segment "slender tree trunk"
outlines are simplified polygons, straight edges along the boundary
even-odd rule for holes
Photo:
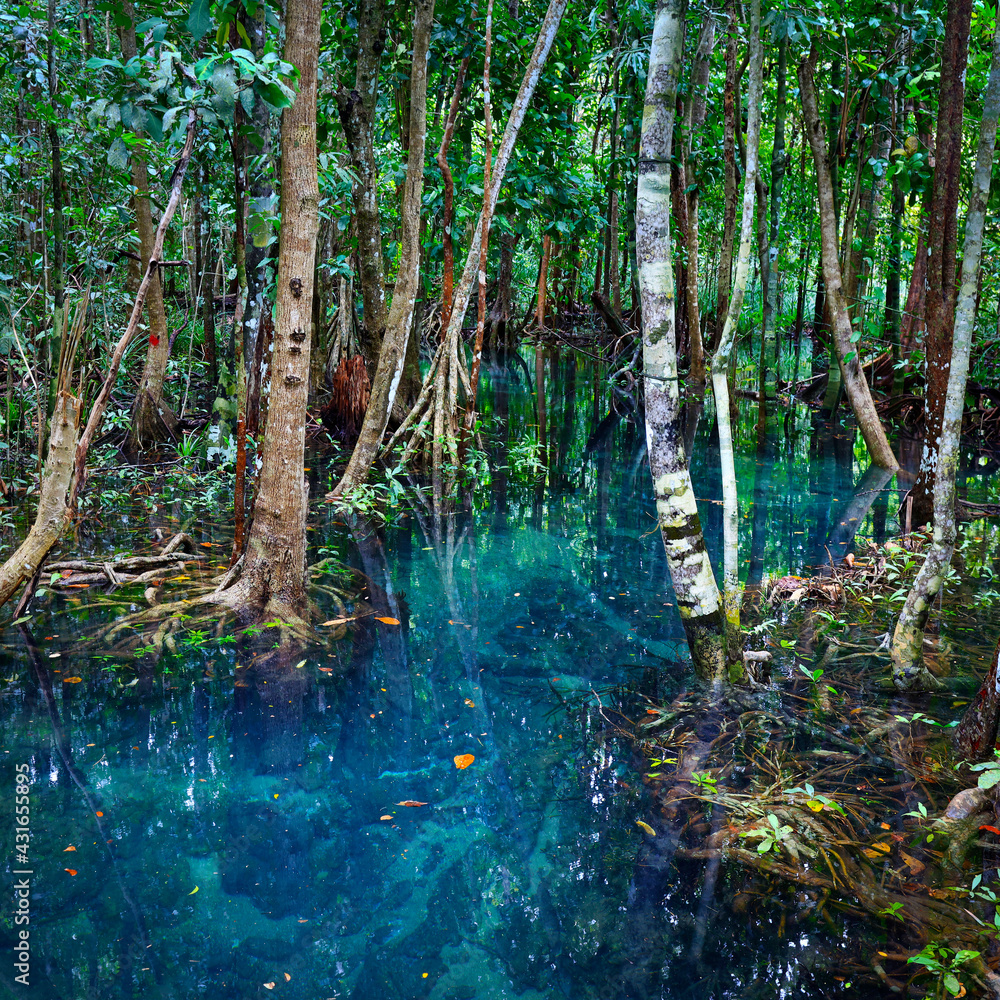
[[[739,36],[735,0],[728,0],[727,9],[729,16],[726,52],[726,72],[723,109],[724,117],[723,151],[724,163],[724,212],[723,229],[717,278],[717,292],[714,341],[717,345],[728,312],[732,278],[732,259],[737,201],[736,134],[736,97],[738,82],[738,42]]]
[[[726,662],[720,596],[704,543],[684,447],[680,413],[675,340],[675,301],[670,233],[671,206],[669,174],[677,88],[683,52],[683,14],[680,0],[658,0],[651,46],[640,148],[636,218],[637,251],[643,314],[643,349],[646,402],[647,443],[661,534],[685,633],[697,673],[707,679],[723,676]]]
[[[298,624],[309,616],[305,575],[307,491],[304,475],[304,444],[310,368],[310,336],[319,212],[316,140],[316,97],[321,0],[287,0],[285,14],[285,60],[299,68],[299,88],[293,104],[284,110],[281,121],[281,218],[272,383],[268,425],[262,449],[255,514],[248,540],[241,577],[235,586],[216,595],[218,601],[241,611],[277,617],[287,623]]]
[[[486,286],[488,259],[488,242],[492,214],[489,210],[491,195],[492,119],[490,81],[490,67],[492,32],[493,0],[487,0],[483,80],[484,102],[484,126],[483,209],[481,213],[480,262],[478,277],[478,294],[477,327],[470,373],[470,393],[467,402],[461,457],[473,431],[474,426],[486,319]]]
[[[943,418],[936,444],[932,542],[904,605],[894,632],[892,647],[893,682],[900,691],[939,685],[922,663],[924,630],[931,604],[942,585],[953,554],[956,536],[955,497],[955,477],[958,466],[966,386],[975,318],[978,282],[1000,104],[1000,23],[998,19],[994,35],[992,60],[979,132],[979,146],[966,224],[961,286],[958,296]]]
[[[842,278],[837,250],[837,236],[832,184],[826,156],[826,145],[817,107],[814,79],[814,52],[800,63],[799,77],[806,131],[812,148],[819,198],[823,269],[827,303],[832,324],[832,336],[841,373],[852,408],[873,461],[882,467],[892,471],[899,467],[887,439],[851,340],[852,328],[842,287]]]
[[[947,17],[942,57],[935,154],[934,180],[929,219],[925,352],[926,361],[925,430],[920,472],[910,494],[910,518],[912,527],[927,524],[933,516],[937,458],[937,445],[941,432],[948,386],[957,293],[956,259],[957,245],[957,213],[960,190],[965,81],[973,0],[953,0],[947,6]]]
[[[217,266],[217,255],[213,251],[212,229],[210,210],[210,187],[207,164],[201,162],[201,185],[199,197],[203,199],[201,217],[204,228],[201,242],[203,267],[199,278],[202,300],[202,318],[204,342],[204,352],[209,383],[209,407],[213,404],[215,391],[218,384],[218,366],[215,324],[214,279]]]
[[[681,167],[683,181],[682,188],[687,210],[686,238],[687,242],[686,301],[690,351],[690,375],[693,380],[700,383],[705,381],[705,355],[701,332],[701,319],[699,293],[699,213],[698,160],[706,108],[706,100],[711,58],[715,43],[715,20],[710,14],[703,22],[694,58],[684,133],[684,155]]]
[[[733,288],[717,350],[711,361],[712,380],[719,437],[724,506],[724,608],[726,621],[728,658],[731,664],[741,665],[740,655],[742,650],[740,621],[741,591],[739,580],[738,497],[730,411],[728,372],[749,275],[752,236],[759,167],[759,145],[761,125],[763,50],[760,34],[760,0],[753,0],[750,33],[750,67],[745,170],[739,247]]]
[[[358,50],[355,87],[352,91],[342,90],[337,94],[338,109],[350,153],[355,179],[352,190],[357,230],[358,262],[363,308],[363,321],[359,335],[359,345],[371,377],[374,373],[387,323],[388,312],[385,296],[385,282],[381,232],[381,221],[377,196],[378,173],[374,152],[374,135],[380,62],[387,35],[385,27],[386,0],[360,0],[357,8],[358,34]]]
[[[169,351],[169,339],[166,322],[161,272],[158,267],[153,273],[146,299],[149,333],[145,364],[135,397],[126,453],[134,455],[159,442],[176,439],[179,429],[178,421],[163,396],[164,382]],[[153,248],[154,234],[150,208],[148,175],[146,161],[136,150],[130,156],[133,184],[135,188],[134,205],[137,232],[140,242],[141,267],[146,273]],[[126,21],[120,33],[123,58],[127,62],[138,54],[135,30],[135,11],[131,0],[122,0],[122,12]]]
[[[408,156],[403,220],[402,251],[391,308],[362,429],[345,473],[332,495],[338,496],[355,487],[366,477],[380,446],[402,376],[419,284],[420,246],[420,223],[426,136],[426,113],[427,57],[435,0],[416,0],[413,27],[413,47],[410,86],[410,148]]]
[[[767,253],[762,263],[762,289],[765,295],[764,310],[764,325],[761,356],[761,404],[766,415],[774,416],[777,388],[777,348],[776,329],[778,314],[778,259],[780,251],[779,240],[781,220],[783,182],[787,167],[787,156],[785,145],[787,58],[788,35],[784,33],[779,44],[777,68],[777,88],[773,148],[771,162],[769,236]]]

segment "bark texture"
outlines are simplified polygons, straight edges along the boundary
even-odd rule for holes
[[[643,350],[646,404],[646,435],[660,530],[679,610],[696,671],[704,678],[720,678],[725,670],[724,634],[719,592],[703,540],[698,512],[685,454],[677,375],[675,299],[670,232],[671,209],[670,166],[677,87],[683,51],[683,12],[680,0],[658,0],[650,54],[639,161],[636,218],[637,259],[643,315]]]
[[[960,456],[960,444],[966,387],[976,308],[978,281],[1000,103],[1000,22],[998,18],[989,80],[985,96],[978,152],[966,225],[962,276],[955,317],[953,343],[948,365],[947,390],[936,448],[932,542],[902,610],[894,632],[892,647],[893,680],[897,688],[904,690],[936,686],[937,682],[922,664],[924,630],[931,604],[940,588],[951,561],[956,537],[955,478]]]
[[[307,495],[304,473],[304,444],[308,390],[315,253],[319,214],[316,143],[316,92],[321,0],[287,0],[285,59],[300,69],[299,90],[293,104],[283,112],[281,123],[281,219],[273,364],[268,422],[263,445],[254,520],[248,539],[241,578],[233,588],[217,595],[218,601],[245,613],[271,615],[291,624],[307,617],[305,570]]]

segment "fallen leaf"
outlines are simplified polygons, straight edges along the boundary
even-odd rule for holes
[[[891,851],[891,845],[884,843],[875,843],[869,848],[865,848],[863,852],[865,856],[871,859],[878,859],[883,858]]]
[[[283,974],[286,982],[288,982],[291,980],[291,976],[287,972]]]
[[[95,814],[98,817],[103,817],[105,814],[101,811],[96,811]]]
[[[912,874],[917,875],[925,869],[926,865],[922,862],[901,850],[900,855],[901,858],[910,870]]]
[[[884,822],[880,823],[880,828],[884,830],[888,830],[891,828],[889,824]]]
[[[264,988],[269,990],[273,990],[276,984],[272,981],[273,982],[267,982],[263,983]]]
[[[646,834],[655,837],[656,833],[655,829],[649,824],[641,820],[636,820],[636,825],[640,827]]]
[[[75,676],[70,677],[64,677],[63,680],[64,683],[73,684],[82,682],[82,678]]]
[[[823,810],[824,804],[820,801],[815,799],[811,799],[806,802],[806,804],[811,810],[815,812],[819,812]]]
[[[985,824],[978,827],[980,831],[985,830],[995,834],[1000,835],[1000,829],[993,825]]]
[[[333,668],[327,667],[320,667],[317,669],[321,672],[327,673],[331,673],[333,672]]]
[[[428,804],[427,802],[412,800],[404,800],[397,803],[396,804],[400,806],[409,807],[417,807],[424,806]]]
[[[333,626],[344,624],[348,622],[356,620],[356,617],[342,617],[333,619],[320,623],[320,627]]]
[[[464,701],[465,705],[471,708],[475,708],[475,703],[471,698],[466,698]]]
[[[376,617],[376,621],[378,621],[388,625],[398,625],[401,623],[398,619],[391,617]]]
[[[390,821],[395,817],[390,814],[385,814],[380,816],[380,821]]]
[[[307,662],[307,660],[303,660],[301,661],[295,665],[295,668],[298,669],[303,668]]]
[[[200,887],[196,885],[192,891],[188,893],[188,895],[192,895],[198,892]]]
[[[471,754],[465,754],[461,755],[454,756],[454,764],[457,769],[464,769],[469,767],[475,760],[475,756]]]
[[[207,542],[203,542],[198,544],[201,546],[204,547],[212,547],[214,543]]]
[[[65,871],[72,876],[76,876],[78,874],[77,870],[69,868],[65,868],[64,871]]]
[[[88,747],[93,747],[97,745],[93,743],[85,745]]]
[[[63,852],[75,851],[77,850],[75,846],[71,845],[70,845],[66,848],[65,848]]]
[[[89,588],[90,584],[84,583],[76,583],[74,584],[68,584],[67,587],[76,588]]]

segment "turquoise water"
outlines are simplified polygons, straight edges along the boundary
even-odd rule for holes
[[[3,860],[10,886],[26,861],[30,882],[30,992],[14,981],[13,959],[0,958],[0,981],[9,995],[45,998],[335,997],[506,1000],[869,995],[832,978],[857,943],[808,922],[786,927],[787,904],[742,894],[746,876],[727,868],[708,891],[701,863],[679,862],[652,846],[635,820],[651,821],[639,759],[619,727],[693,685],[654,520],[640,417],[574,362],[559,356],[549,392],[547,454],[515,454],[448,517],[434,517],[421,502],[399,502],[384,528],[345,518],[314,502],[311,560],[333,553],[368,579],[343,638],[282,663],[253,664],[268,636],[221,645],[188,634],[176,656],[122,665],[86,639],[99,623],[142,606],[141,593],[125,589],[109,607],[87,610],[90,596],[42,594],[31,607],[30,633],[8,627],[0,656]],[[744,573],[800,573],[822,559],[866,466],[848,432],[813,428],[805,410],[792,412],[770,454],[742,458]],[[534,421],[533,402],[521,377],[495,380],[487,414],[494,460]],[[154,524],[182,524],[202,542],[225,538],[179,500],[165,510],[147,502],[97,540],[136,544]],[[709,414],[698,423],[694,472],[710,550],[717,553],[722,529]],[[30,777],[30,848],[18,862],[13,833],[14,773],[20,765]],[[894,505],[883,494],[858,523],[871,536],[891,529]],[[321,496],[330,476],[322,450],[312,459],[313,497]],[[16,929],[9,914],[0,919],[0,954],[11,956]],[[321,620],[337,616],[336,608],[319,593]]]

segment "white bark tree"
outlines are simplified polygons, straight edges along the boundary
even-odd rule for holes
[[[726,664],[723,621],[719,591],[705,546],[685,452],[680,413],[676,349],[676,309],[670,227],[671,213],[670,168],[678,80],[682,63],[684,18],[681,0],[658,0],[651,46],[639,155],[636,212],[636,247],[643,320],[643,349],[647,443],[660,529],[679,611],[696,670],[702,678],[722,678]]]

